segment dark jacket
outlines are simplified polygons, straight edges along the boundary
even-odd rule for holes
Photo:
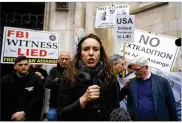
[[[48,77],[46,79],[45,88],[51,89],[50,93],[49,106],[52,108],[56,108],[57,106],[57,101],[58,91],[60,84],[60,80],[64,70],[64,68],[60,67],[58,63],[57,67],[53,67],[50,71]],[[54,81],[55,78],[60,78],[56,81]]]
[[[102,81],[99,85],[101,88],[101,94],[99,100],[91,102],[88,103],[86,108],[82,110],[81,107],[79,100],[79,99],[86,91],[88,87],[92,85],[92,82],[81,82],[77,81],[75,87],[71,88],[69,86],[65,86],[59,89],[58,104],[58,120],[67,121],[108,121],[110,116],[110,114],[114,109],[119,107],[119,104],[117,94],[116,79],[113,79],[110,85],[107,84],[103,82]],[[95,107],[97,108],[92,108],[95,106],[93,105],[99,105]]]
[[[177,115],[177,113],[175,105],[175,101],[173,93],[167,79],[164,78],[160,76],[153,74],[151,74],[152,84],[153,97],[155,109],[155,112],[157,117],[157,121],[176,121],[178,120]],[[136,78],[131,80],[128,86],[128,94],[127,99],[128,97],[127,107],[133,120],[137,121],[138,120],[137,103],[137,96],[138,78],[137,80]]]
[[[115,76],[107,82],[106,84],[104,75],[102,73],[103,70],[97,69],[93,71],[99,71],[97,72],[92,72],[92,75],[91,72],[86,68],[81,69],[83,68],[78,67],[79,73],[77,79],[76,77],[76,81],[71,87],[71,84],[67,80],[63,82],[62,83],[59,90],[58,97],[58,107],[57,112],[58,120],[65,121],[108,121],[110,116],[110,114],[114,109],[119,107],[119,103],[118,94],[119,88],[117,82],[117,80]],[[89,86],[95,85],[96,83],[99,87],[100,85],[100,96],[97,100],[90,102],[88,102],[85,108],[81,109],[80,101],[79,100],[81,96],[83,96]],[[103,69],[102,65],[100,68]]]
[[[1,117],[3,121],[9,121],[11,120],[11,116],[16,112],[23,111],[25,112],[26,121],[39,121],[43,104],[43,98],[44,88],[42,82],[37,75],[30,73],[25,77],[21,78],[18,77],[16,73],[11,74],[7,75],[1,79]]]
[[[31,64],[30,68],[30,72],[36,73],[34,72],[40,72],[44,78],[44,83],[45,85],[45,81],[47,77],[48,76],[47,71],[42,68],[34,68]]]

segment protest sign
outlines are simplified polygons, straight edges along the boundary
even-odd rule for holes
[[[96,11],[95,24],[95,28],[114,28],[115,26],[115,16],[118,15],[128,15],[129,13],[129,5],[127,4],[120,4],[120,5],[104,6],[98,7]]]
[[[23,55],[27,57],[30,63],[53,64],[57,64],[58,53],[59,49],[58,50],[59,44],[59,33],[53,32],[37,31],[28,29],[16,28],[8,27],[4,27],[4,31],[2,48],[1,59],[1,63],[13,63],[14,59],[19,56]]]
[[[116,22],[115,31],[115,41],[118,42],[122,43],[126,42],[128,43],[132,43],[134,42],[134,38],[135,24],[135,16],[133,15],[116,15],[116,20],[115,24]]]
[[[134,43],[126,43],[125,48],[125,56],[127,61],[130,62],[136,57],[141,56],[145,58],[149,61],[149,67],[162,70],[164,71],[168,71],[172,70],[177,56],[178,55],[179,47],[178,48],[175,44],[175,37],[171,37],[163,35],[150,33],[148,32],[136,29],[135,28],[134,39]],[[121,44],[117,52],[117,53],[122,55],[123,53],[123,44]]]

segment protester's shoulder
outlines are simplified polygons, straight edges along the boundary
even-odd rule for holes
[[[2,79],[8,78],[13,76],[12,75],[12,74],[8,74],[2,77]]]
[[[47,76],[47,71],[45,69],[41,68],[40,68],[39,72],[44,76]]]
[[[110,79],[106,80],[109,81],[110,84],[116,84],[114,83],[118,82],[117,76],[113,75],[112,75]],[[102,77],[103,81],[105,80],[103,79]]]
[[[31,64],[29,68],[30,69],[34,69],[34,68]]]
[[[79,83],[76,81],[74,82],[70,80],[62,79],[59,87],[59,90],[72,90],[72,91],[77,87],[75,86]]]
[[[1,78],[1,82],[0,83],[4,85],[4,84],[7,85],[11,84],[13,81],[13,77],[15,77],[11,74],[7,74],[9,75],[6,75]]]
[[[134,78],[130,78],[129,80],[129,84],[130,83],[137,80],[137,78],[135,76]]]
[[[52,72],[57,71],[59,69],[56,67],[52,67],[49,72],[49,73]]]
[[[37,86],[43,86],[43,84],[44,84],[42,79],[36,74],[35,73],[31,73],[31,77],[28,79],[30,79],[29,82]]]
[[[44,69],[41,70],[45,71],[43,72],[47,74],[47,71]]]
[[[51,70],[57,70],[59,68],[56,66],[54,67],[52,67]]]
[[[11,78],[13,78],[13,75],[11,74],[9,74],[4,76],[0,79],[3,81],[5,81]]]
[[[131,87],[133,83],[134,83],[138,80],[137,79],[136,77],[132,78],[131,78],[127,81],[129,82],[126,82],[127,87]]]
[[[116,75],[112,75],[111,78],[111,80],[117,80],[117,76]]]
[[[169,81],[165,78],[156,74],[153,74],[152,72],[152,77],[156,78],[157,79],[161,82],[167,82]]]
[[[41,68],[40,67],[40,71],[45,72],[47,72],[45,69]]]
[[[29,73],[32,75],[30,75],[33,80],[37,81],[38,79],[38,81],[41,80],[39,76],[38,75],[34,73]]]
[[[158,80],[157,82],[161,85],[165,86],[169,86],[169,83],[167,79],[161,76],[154,74],[152,74],[152,77],[156,77],[154,78]]]

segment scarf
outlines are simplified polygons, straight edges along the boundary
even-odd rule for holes
[[[78,62],[78,66],[79,72],[78,77],[79,81],[83,82],[87,81],[91,81],[93,78],[94,77],[98,78],[103,75],[103,64],[100,60],[98,63],[96,66],[97,67],[91,67],[93,68],[85,66],[81,60],[79,61]]]

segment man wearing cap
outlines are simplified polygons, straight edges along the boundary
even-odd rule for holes
[[[15,59],[14,63],[14,67],[15,71],[11,74],[4,76],[1,80],[1,121],[39,121],[43,103],[44,86],[43,85],[42,81],[39,76],[34,73],[30,72],[29,71],[29,64],[27,58],[24,56],[20,56]]]
[[[132,120],[139,121],[176,121],[178,120],[177,115],[175,104],[175,100],[170,86],[167,79],[164,78],[160,76],[154,74],[149,71],[148,65],[148,61],[145,59],[141,57],[138,58],[133,61],[132,65],[132,69],[134,70],[136,77],[129,82],[128,89],[128,95],[127,108],[129,112],[132,119]]]

